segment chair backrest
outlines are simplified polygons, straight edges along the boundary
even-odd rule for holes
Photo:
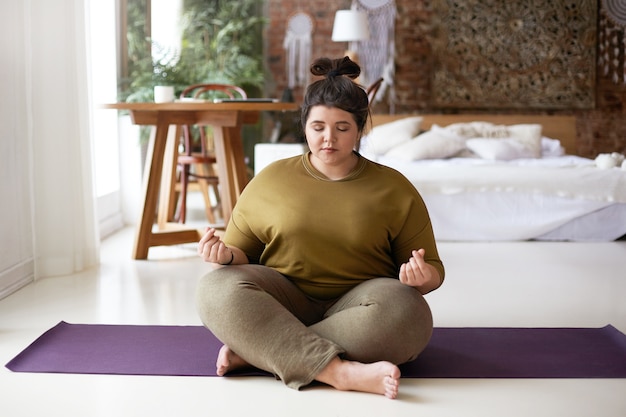
[[[247,94],[241,87],[228,84],[208,83],[206,84],[197,84],[186,87],[180,94],[179,98],[194,98],[198,99],[202,98],[209,99],[227,98],[234,99],[247,99]],[[191,126],[183,125],[183,136],[182,140],[183,148],[183,154],[188,155],[192,155],[193,146],[193,142],[199,143],[202,155],[207,155],[207,151],[213,148],[213,145],[207,138],[205,126],[200,126],[195,129]],[[195,135],[198,140],[193,140]]]
[[[368,99],[370,104],[372,103],[377,93],[380,88],[382,83],[385,79],[381,77],[369,86],[366,90],[368,97]]]
[[[227,84],[209,83],[211,84],[197,84],[186,87],[180,94],[180,98],[190,97],[193,98],[199,98],[206,97],[211,99],[220,98],[224,98],[224,96],[231,99],[247,99],[247,94],[241,87]]]
[[[381,77],[367,87],[365,91],[366,91],[370,108],[371,108],[374,99],[384,80],[384,79],[385,78]],[[356,152],[360,151],[361,143],[360,139],[356,147]]]

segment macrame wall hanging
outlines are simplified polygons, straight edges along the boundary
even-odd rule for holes
[[[395,75],[395,66],[394,62],[395,50],[395,28],[396,6],[394,0],[353,0],[353,4],[357,9],[367,11],[368,17],[370,36],[369,40],[358,42],[359,62],[362,68],[361,83],[367,87],[381,77],[385,78],[374,100],[375,103],[387,95],[390,106],[390,112],[393,113],[393,105],[395,101],[394,79]]]
[[[288,20],[286,33],[283,45],[286,52],[286,57],[288,84],[288,88],[292,89],[299,86],[304,86],[308,84],[309,80],[309,66],[311,62],[312,36],[314,25],[313,19],[308,13],[298,12],[292,15]]]
[[[626,0],[602,0],[602,10],[600,14],[599,49],[598,65],[601,72],[605,77],[610,77],[615,84],[622,83],[626,86],[626,66],[625,62],[626,28]]]

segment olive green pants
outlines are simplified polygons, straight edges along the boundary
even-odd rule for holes
[[[291,388],[298,389],[311,383],[320,371],[335,357],[367,363],[384,360],[399,364],[413,360],[425,347],[431,337],[433,324],[430,309],[423,296],[415,289],[401,284],[398,279],[378,278],[363,282],[337,300],[327,301],[311,299],[283,275],[270,268],[259,265],[237,265],[217,269],[202,277],[198,285],[197,304],[200,316],[204,324],[215,336],[243,359],[258,368],[271,372]]]

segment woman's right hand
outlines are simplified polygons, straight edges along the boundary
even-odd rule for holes
[[[234,256],[234,252],[223,243],[221,239],[216,233],[215,228],[207,228],[206,233],[203,235],[198,244],[198,255],[206,262],[210,262],[223,265],[232,263]]]

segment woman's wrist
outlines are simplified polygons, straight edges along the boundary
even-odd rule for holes
[[[231,265],[234,260],[234,253],[231,248],[230,250],[229,248],[231,255],[231,256],[230,260],[226,263],[220,264],[223,265]]]

